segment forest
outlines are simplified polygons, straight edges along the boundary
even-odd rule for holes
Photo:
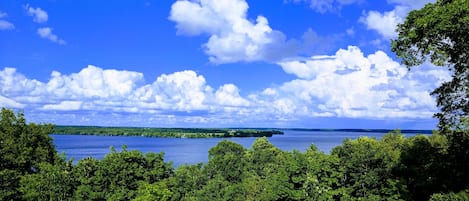
[[[304,152],[294,151],[282,151],[270,143],[266,137],[257,138],[249,149],[231,141],[224,140],[209,150],[209,161],[205,163],[181,165],[175,169],[170,161],[164,161],[164,153],[143,153],[136,150],[128,151],[125,146],[118,153],[114,148],[101,160],[86,158],[75,163],[56,151],[50,135],[54,129],[53,125],[28,123],[21,112],[16,114],[11,110],[2,108],[0,119],[0,200],[293,200],[439,200],[469,200],[469,129],[436,132],[431,135],[417,135],[407,138],[397,130],[387,134],[380,139],[364,137],[356,139],[345,139],[341,145],[336,147],[328,154],[322,152],[313,145]]]
[[[283,132],[278,130],[268,129],[226,129],[204,128],[156,128],[134,127],[111,127],[89,126],[55,126],[53,133],[56,134],[65,134],[88,135],[117,136],[134,136],[157,137],[191,138],[217,138],[240,137],[270,137],[275,134],[283,134]]]

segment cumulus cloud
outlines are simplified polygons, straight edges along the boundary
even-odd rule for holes
[[[52,32],[52,28],[48,27],[37,28],[37,34],[42,38],[44,38],[56,43],[61,44],[59,45],[64,45],[67,43],[62,39],[58,38],[58,36],[53,33]]]
[[[366,16],[361,18],[361,22],[365,24],[369,30],[374,30],[378,32],[382,37],[389,39],[396,38],[397,36],[396,28],[399,23],[402,23],[405,17],[409,11],[409,7],[398,6],[394,10],[387,12],[381,13],[377,11],[369,11]]]
[[[421,8],[425,5],[429,3],[433,3],[437,1],[433,0],[414,0],[410,1],[406,0],[388,0],[388,3],[394,4],[401,5],[409,7],[413,9],[417,9]]]
[[[277,60],[286,56],[294,55],[297,50],[297,44],[293,41],[287,41],[285,36],[282,32],[272,29],[269,25],[267,18],[258,15],[255,21],[251,21],[247,19],[248,4],[243,0],[228,0],[224,1],[208,0],[191,1],[185,0],[175,2],[172,6],[169,19],[176,22],[177,33],[184,35],[196,35],[205,34],[209,35],[209,41],[203,45],[205,52],[210,56],[209,60],[214,63],[227,63],[241,61],[257,61],[261,60],[268,61]]]
[[[65,117],[86,118],[77,121],[91,123],[104,115],[111,119],[116,117],[118,121],[139,125],[131,117],[143,119],[147,125],[163,121],[195,126],[201,123],[208,124],[257,125],[252,122],[292,122],[313,117],[337,117],[379,119],[402,118],[430,118],[436,109],[434,99],[428,94],[442,82],[450,78],[450,74],[445,70],[427,63],[411,72],[380,50],[366,56],[358,47],[351,46],[346,49],[341,49],[332,55],[316,56],[300,59],[285,60],[277,63],[287,72],[298,78],[255,92],[249,92],[243,95],[235,84],[229,83],[214,87],[208,85],[203,75],[190,70],[161,75],[147,83],[142,73],[132,71],[105,69],[90,65],[78,72],[65,75],[54,70],[46,83],[26,77],[12,68],[0,69],[0,106],[16,108],[23,108],[27,111],[35,111],[36,115],[51,113]]]
[[[26,105],[17,102],[17,101],[7,98],[1,95],[0,96],[0,105],[1,107],[12,108],[22,108]]]
[[[57,104],[48,104],[44,105],[41,109],[48,110],[54,110],[65,111],[78,110],[81,108],[82,102],[80,101],[63,101]]]
[[[286,72],[295,75],[300,79],[290,81],[275,89],[270,89],[269,93],[260,97],[267,99],[274,97],[291,97],[290,101],[295,103],[295,107],[299,109],[294,113],[317,116],[359,117],[378,118],[398,118],[402,117],[421,118],[429,117],[435,110],[435,103],[428,93],[450,77],[447,71],[440,69],[433,69],[429,63],[417,71],[408,71],[405,67],[394,61],[381,50],[367,56],[357,47],[349,46],[348,48],[337,51],[335,55],[321,56],[315,56],[301,60],[291,60],[278,63]]]
[[[37,23],[43,23],[48,21],[48,16],[47,12],[38,7],[36,8],[32,7],[28,4],[27,4],[23,7],[25,8],[28,15],[33,17],[33,21]]]
[[[362,0],[288,0],[296,3],[299,2],[304,2],[308,4],[309,4],[310,8],[314,10],[319,13],[334,12],[339,11],[343,6],[362,2]]]
[[[182,71],[171,74],[164,74],[160,76],[150,85],[144,86],[138,89],[134,95],[135,99],[142,101],[142,104],[148,107],[153,107],[170,110],[189,111],[206,109],[206,103],[205,105],[206,97],[212,92],[212,88],[206,84],[205,77],[198,75],[193,71],[187,70],[186,71]]]
[[[7,17],[7,13],[0,11],[0,30],[10,30],[15,28],[15,26],[10,22],[6,20],[2,19],[3,18]]]
[[[208,103],[207,97],[213,97],[213,89],[207,85],[203,76],[197,74],[193,71],[184,71],[160,75],[153,83],[145,84],[142,73],[130,71],[109,69],[104,69],[90,65],[76,73],[65,75],[53,70],[47,83],[27,78],[13,68],[4,68],[0,73],[0,91],[2,96],[1,101],[2,105],[16,105],[15,107],[27,105],[33,109],[67,111],[80,109],[85,110],[128,112],[136,112],[191,111],[207,109]],[[234,98],[237,91],[229,91]]]
[[[232,84],[225,84],[218,89],[215,94],[215,102],[221,105],[230,106],[248,106],[250,102],[240,96],[239,91],[239,90],[236,85]]]
[[[388,3],[396,4],[393,10],[384,12],[374,11],[373,10],[365,13],[360,19],[359,21],[365,24],[369,30],[374,30],[380,34],[383,37],[387,39],[392,39],[397,37],[396,29],[398,24],[403,22],[405,18],[410,11],[414,9],[418,9],[422,8],[426,4],[435,2],[435,0],[419,0],[415,1],[393,0],[388,0]]]

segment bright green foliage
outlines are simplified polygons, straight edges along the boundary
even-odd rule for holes
[[[465,190],[458,193],[455,193],[451,192],[446,194],[442,194],[440,193],[434,194],[430,197],[429,201],[465,201],[469,200],[469,190]]]
[[[167,185],[167,181],[163,180],[152,184],[150,184],[146,182],[141,183],[138,189],[136,198],[132,200],[137,201],[148,201],[153,200],[164,201],[168,201],[170,200],[173,193],[171,191],[168,187]]]
[[[207,168],[208,173],[211,177],[215,177],[217,175],[221,175],[225,179],[230,182],[234,182],[235,183],[241,181],[241,178],[245,164],[244,155],[246,150],[242,145],[235,143],[231,141],[223,140],[214,147],[209,150],[209,162]]]
[[[305,198],[306,197],[310,199],[307,200],[320,200],[324,201],[329,200],[337,200],[342,197],[345,190],[341,185],[341,181],[344,176],[341,170],[340,161],[337,155],[327,155],[319,151],[316,146],[312,145],[305,153],[306,161],[306,175],[304,179],[303,188],[306,194]]]
[[[173,201],[179,200],[183,201],[194,200],[196,197],[196,192],[200,190],[206,183],[206,178],[204,175],[201,163],[194,165],[183,165],[179,167],[175,170],[174,175],[170,181],[170,185],[173,193],[172,198]]]
[[[92,158],[86,158],[79,161],[78,163],[74,168],[73,175],[77,181],[77,185],[76,190],[74,194],[74,200],[78,200],[82,201],[89,200],[99,200],[102,196],[102,192],[101,194],[102,188],[99,182],[103,179],[98,178],[97,172],[99,167],[99,160]]]
[[[381,142],[373,138],[361,137],[355,140],[344,140],[343,145],[333,149],[331,154],[337,156],[340,161],[340,167],[343,172],[342,186],[346,188],[348,194],[351,196],[368,200],[382,200],[391,198],[391,200],[396,200],[400,198],[401,187],[398,180],[392,174],[393,169],[398,162],[394,154],[385,148],[384,143]]]
[[[73,194],[75,189],[76,183],[75,179],[72,174],[73,167],[71,161],[66,163],[64,158],[60,160],[57,160],[55,164],[43,163],[39,164],[38,172],[34,174],[30,174],[26,175],[21,178],[21,185],[20,190],[22,193],[25,200],[37,201],[38,200],[72,200]]]
[[[398,29],[399,35],[397,39],[392,41],[392,50],[401,58],[403,63],[409,67],[419,65],[428,60],[434,64],[440,66],[447,66],[452,72],[452,80],[444,83],[431,93],[437,97],[437,104],[442,111],[434,115],[440,119],[439,127],[445,129],[452,129],[456,128],[463,118],[469,117],[469,26],[469,1],[465,0],[439,0],[435,3],[431,4],[427,4],[424,8],[410,12],[403,24],[398,25]]]
[[[137,194],[138,188],[142,197],[148,196],[145,192],[150,193],[153,197],[152,190],[159,188],[164,184],[154,184],[168,178],[172,175],[172,169],[171,164],[164,163],[164,158],[162,153],[149,153],[145,155],[138,151],[127,151],[124,146],[122,151],[118,152],[112,149],[110,154],[106,155],[104,159],[100,161],[92,158],[87,158],[80,160],[74,169],[73,174],[77,182],[77,186],[74,195],[74,200],[132,200]]]

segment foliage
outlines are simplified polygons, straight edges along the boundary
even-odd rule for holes
[[[401,58],[403,63],[409,67],[419,65],[428,60],[438,66],[445,66],[449,68],[452,73],[452,80],[445,82],[431,93],[437,97],[437,104],[442,111],[434,115],[440,119],[439,127],[443,129],[452,129],[456,128],[463,118],[467,118],[469,114],[469,34],[469,7],[469,1],[465,0],[439,0],[435,3],[431,4],[427,4],[424,8],[410,12],[403,23],[398,26],[397,30],[399,34],[398,38],[392,41],[392,50]]]
[[[329,155],[321,152],[313,144],[304,152],[296,151],[282,151],[269,142],[267,137],[257,138],[249,149],[231,141],[224,140],[209,150],[209,160],[207,164],[183,165],[174,169],[171,163],[164,162],[164,153],[143,153],[135,150],[127,151],[125,145],[119,153],[113,149],[101,160],[90,158],[79,160],[76,164],[65,160],[65,156],[58,156],[52,148],[52,155],[47,150],[54,147],[45,132],[50,130],[48,125],[26,124],[21,114],[15,115],[9,110],[3,110],[1,122],[2,161],[0,174],[1,200],[185,200],[244,200],[324,200],[433,200],[467,200],[469,185],[469,130],[442,131],[429,135],[418,135],[407,138],[398,131],[391,132],[380,139],[364,137],[344,140],[341,146],[336,146]],[[30,136],[36,141],[29,141]]]
[[[27,124],[23,113],[16,114],[12,111],[4,108],[2,108],[0,118],[0,188],[0,200],[19,200],[21,196],[19,189],[21,176],[38,172],[42,163],[53,164],[56,158],[56,151],[51,138],[47,135],[51,133],[53,126],[49,124],[40,125],[31,123]]]

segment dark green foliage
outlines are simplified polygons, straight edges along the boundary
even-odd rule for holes
[[[163,154],[150,153],[145,155],[138,151],[126,151],[125,146],[121,152],[117,152],[113,150],[100,161],[90,158],[84,159],[79,162],[75,169],[75,174],[79,182],[75,195],[75,199],[80,200],[130,200],[136,197],[137,193],[137,189],[142,188],[142,192],[152,191],[155,186],[150,186],[169,177],[173,174],[171,164],[164,163],[163,158]]]
[[[19,189],[20,180],[22,175],[26,175],[38,172],[39,168],[42,163],[46,163],[53,164],[56,158],[56,151],[51,138],[47,135],[52,132],[53,126],[48,124],[44,125],[31,124],[27,124],[23,114],[19,113],[15,115],[13,111],[3,108],[2,109],[0,119],[0,182],[0,200],[21,200],[21,194],[18,189]]]
[[[208,166],[207,171],[210,177],[214,177],[218,175],[222,176],[226,180],[230,182],[236,183],[240,181],[243,171],[245,164],[244,153],[245,155],[245,149],[242,145],[235,143],[231,141],[223,140],[214,147],[209,150],[209,162]]]
[[[437,104],[442,111],[434,115],[440,119],[439,127],[443,129],[452,129],[457,128],[464,118],[469,117],[469,26],[469,1],[465,0],[439,0],[435,3],[427,4],[423,9],[411,11],[403,23],[399,25],[397,30],[399,34],[398,38],[392,41],[392,50],[401,58],[403,63],[409,67],[419,65],[428,60],[438,66],[444,66],[450,69],[452,73],[452,80],[445,82],[431,93],[437,97]]]

